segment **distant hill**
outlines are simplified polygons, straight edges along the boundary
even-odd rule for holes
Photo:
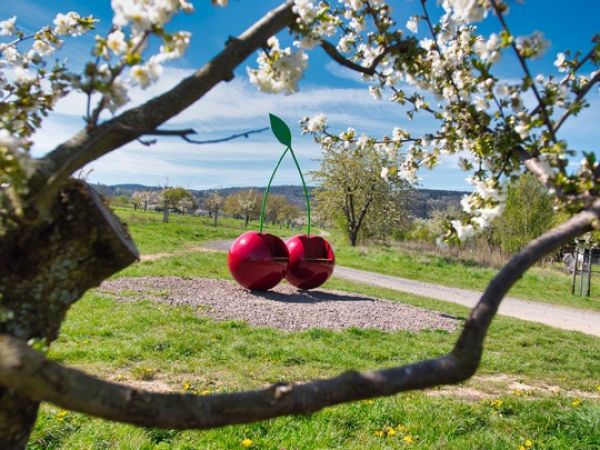
[[[408,202],[410,214],[415,217],[424,218],[429,218],[433,210],[444,209],[450,205],[459,206],[461,197],[469,192],[461,191],[438,190],[424,189],[417,189],[409,194]],[[110,185],[110,186],[98,184],[94,188],[102,195],[111,197],[121,195],[129,197],[136,191],[150,190],[155,191],[162,189],[156,186],[148,186],[137,184],[126,184]],[[280,186],[271,186],[271,192],[275,194],[284,195],[301,210],[305,209],[304,194],[302,187],[297,185],[284,185]],[[218,192],[223,196],[227,196],[243,190],[253,189],[259,193],[263,193],[264,187],[231,187],[218,189]],[[215,190],[198,190],[190,189],[190,191],[200,202]],[[313,186],[309,186],[309,194],[316,188]]]

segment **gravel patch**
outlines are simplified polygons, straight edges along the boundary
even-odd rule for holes
[[[136,278],[121,278],[104,282],[100,287],[100,291],[122,301],[132,301],[146,299],[176,305],[189,305],[201,308],[209,316],[219,320],[243,320],[254,326],[264,326],[294,331],[315,328],[340,330],[352,327],[376,329],[388,331],[404,330],[417,331],[434,329],[454,331],[459,323],[458,319],[441,313],[396,302],[339,291],[325,290],[300,291],[287,284],[280,284],[269,292],[250,292],[229,281],[199,278],[189,279],[174,277],[140,277]]]

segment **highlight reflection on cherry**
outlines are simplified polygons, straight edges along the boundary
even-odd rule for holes
[[[268,233],[261,233],[254,231],[248,231],[237,238],[232,245],[228,254],[228,267],[235,280],[246,289],[253,290],[269,290],[280,282],[286,274],[289,262],[289,254],[286,244],[278,237]]]
[[[313,289],[318,287],[325,283],[332,274],[335,266],[335,256],[332,248],[328,241],[319,236],[298,235],[289,239],[286,244],[289,251],[290,258],[286,278],[289,283],[300,289]]]

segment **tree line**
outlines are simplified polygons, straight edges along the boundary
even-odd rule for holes
[[[213,224],[217,227],[219,217],[223,214],[234,218],[243,220],[245,227],[249,226],[250,222],[259,219],[262,196],[262,192],[253,188],[239,191],[223,197],[216,189],[204,198],[200,199],[191,192],[182,187],[167,187],[160,191],[152,190],[144,190],[134,191],[130,198],[123,196],[118,196],[118,202],[111,202],[116,206],[131,206],[134,210],[147,211],[163,211],[165,220],[168,223],[168,211],[186,215],[206,215],[214,220]],[[282,227],[300,226],[303,222],[303,215],[299,208],[284,195],[270,193],[265,212],[265,222]]]

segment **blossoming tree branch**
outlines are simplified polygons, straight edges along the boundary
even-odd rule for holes
[[[469,378],[478,367],[487,330],[504,295],[530,266],[550,251],[600,224],[600,167],[594,153],[580,154],[561,138],[561,127],[589,105],[586,99],[600,80],[600,37],[594,35],[577,50],[557,54],[555,74],[532,74],[528,63],[547,48],[542,35],[516,36],[511,32],[508,6],[500,0],[442,0],[439,21],[433,21],[430,9],[439,3],[421,0],[421,12],[404,23],[395,23],[390,5],[384,0],[345,0],[327,2],[287,0],[235,38],[231,38],[217,55],[172,89],[140,105],[128,108],[128,91],[135,86],[145,88],[158,81],[164,64],[183,55],[192,37],[186,31],[168,31],[168,22],[178,12],[191,13],[194,7],[187,0],[112,0],[114,15],[109,34],[96,36],[92,59],[77,73],[64,62],[53,62],[53,53],[66,41],[94,30],[97,20],[71,12],[58,14],[49,25],[30,35],[22,31],[15,16],[0,23],[0,448],[24,448],[42,401],[110,420],[164,428],[208,428],[290,414],[306,414],[339,403],[458,382]],[[328,152],[350,152],[358,148],[373,147],[382,160],[381,178],[411,181],[420,167],[434,168],[443,156],[456,154],[475,191],[461,201],[466,219],[449,223],[443,241],[462,240],[482,229],[501,212],[504,199],[501,182],[528,170],[550,189],[557,207],[572,214],[569,220],[530,243],[495,276],[472,311],[454,348],[446,356],[399,367],[362,373],[349,371],[337,377],[300,384],[279,384],[255,391],[201,396],[175,393],[154,393],[105,381],[45,358],[44,352],[57,335],[68,308],[87,290],[138,259],[138,253],[125,228],[87,184],[70,176],[94,160],[148,134],[155,134],[158,127],[197,101],[218,84],[233,79],[235,69],[258,50],[258,67],[248,69],[249,80],[264,92],[293,94],[308,65],[309,52],[318,46],[336,62],[360,74],[374,97],[394,101],[407,116],[427,115],[435,126],[425,135],[416,135],[409,129],[395,128],[386,136],[367,136],[355,130],[331,130],[324,115],[304,119],[301,126]],[[39,159],[29,153],[34,134],[57,101],[76,90],[87,98],[83,129]],[[523,77],[509,81],[494,75],[496,63],[503,54],[517,59]],[[497,32],[487,36],[479,35],[476,23],[489,16],[497,22]],[[287,29],[296,37],[292,47],[282,48],[276,34]],[[416,31],[425,30],[429,37],[416,39]],[[212,0],[216,6],[226,6],[227,0]]]

